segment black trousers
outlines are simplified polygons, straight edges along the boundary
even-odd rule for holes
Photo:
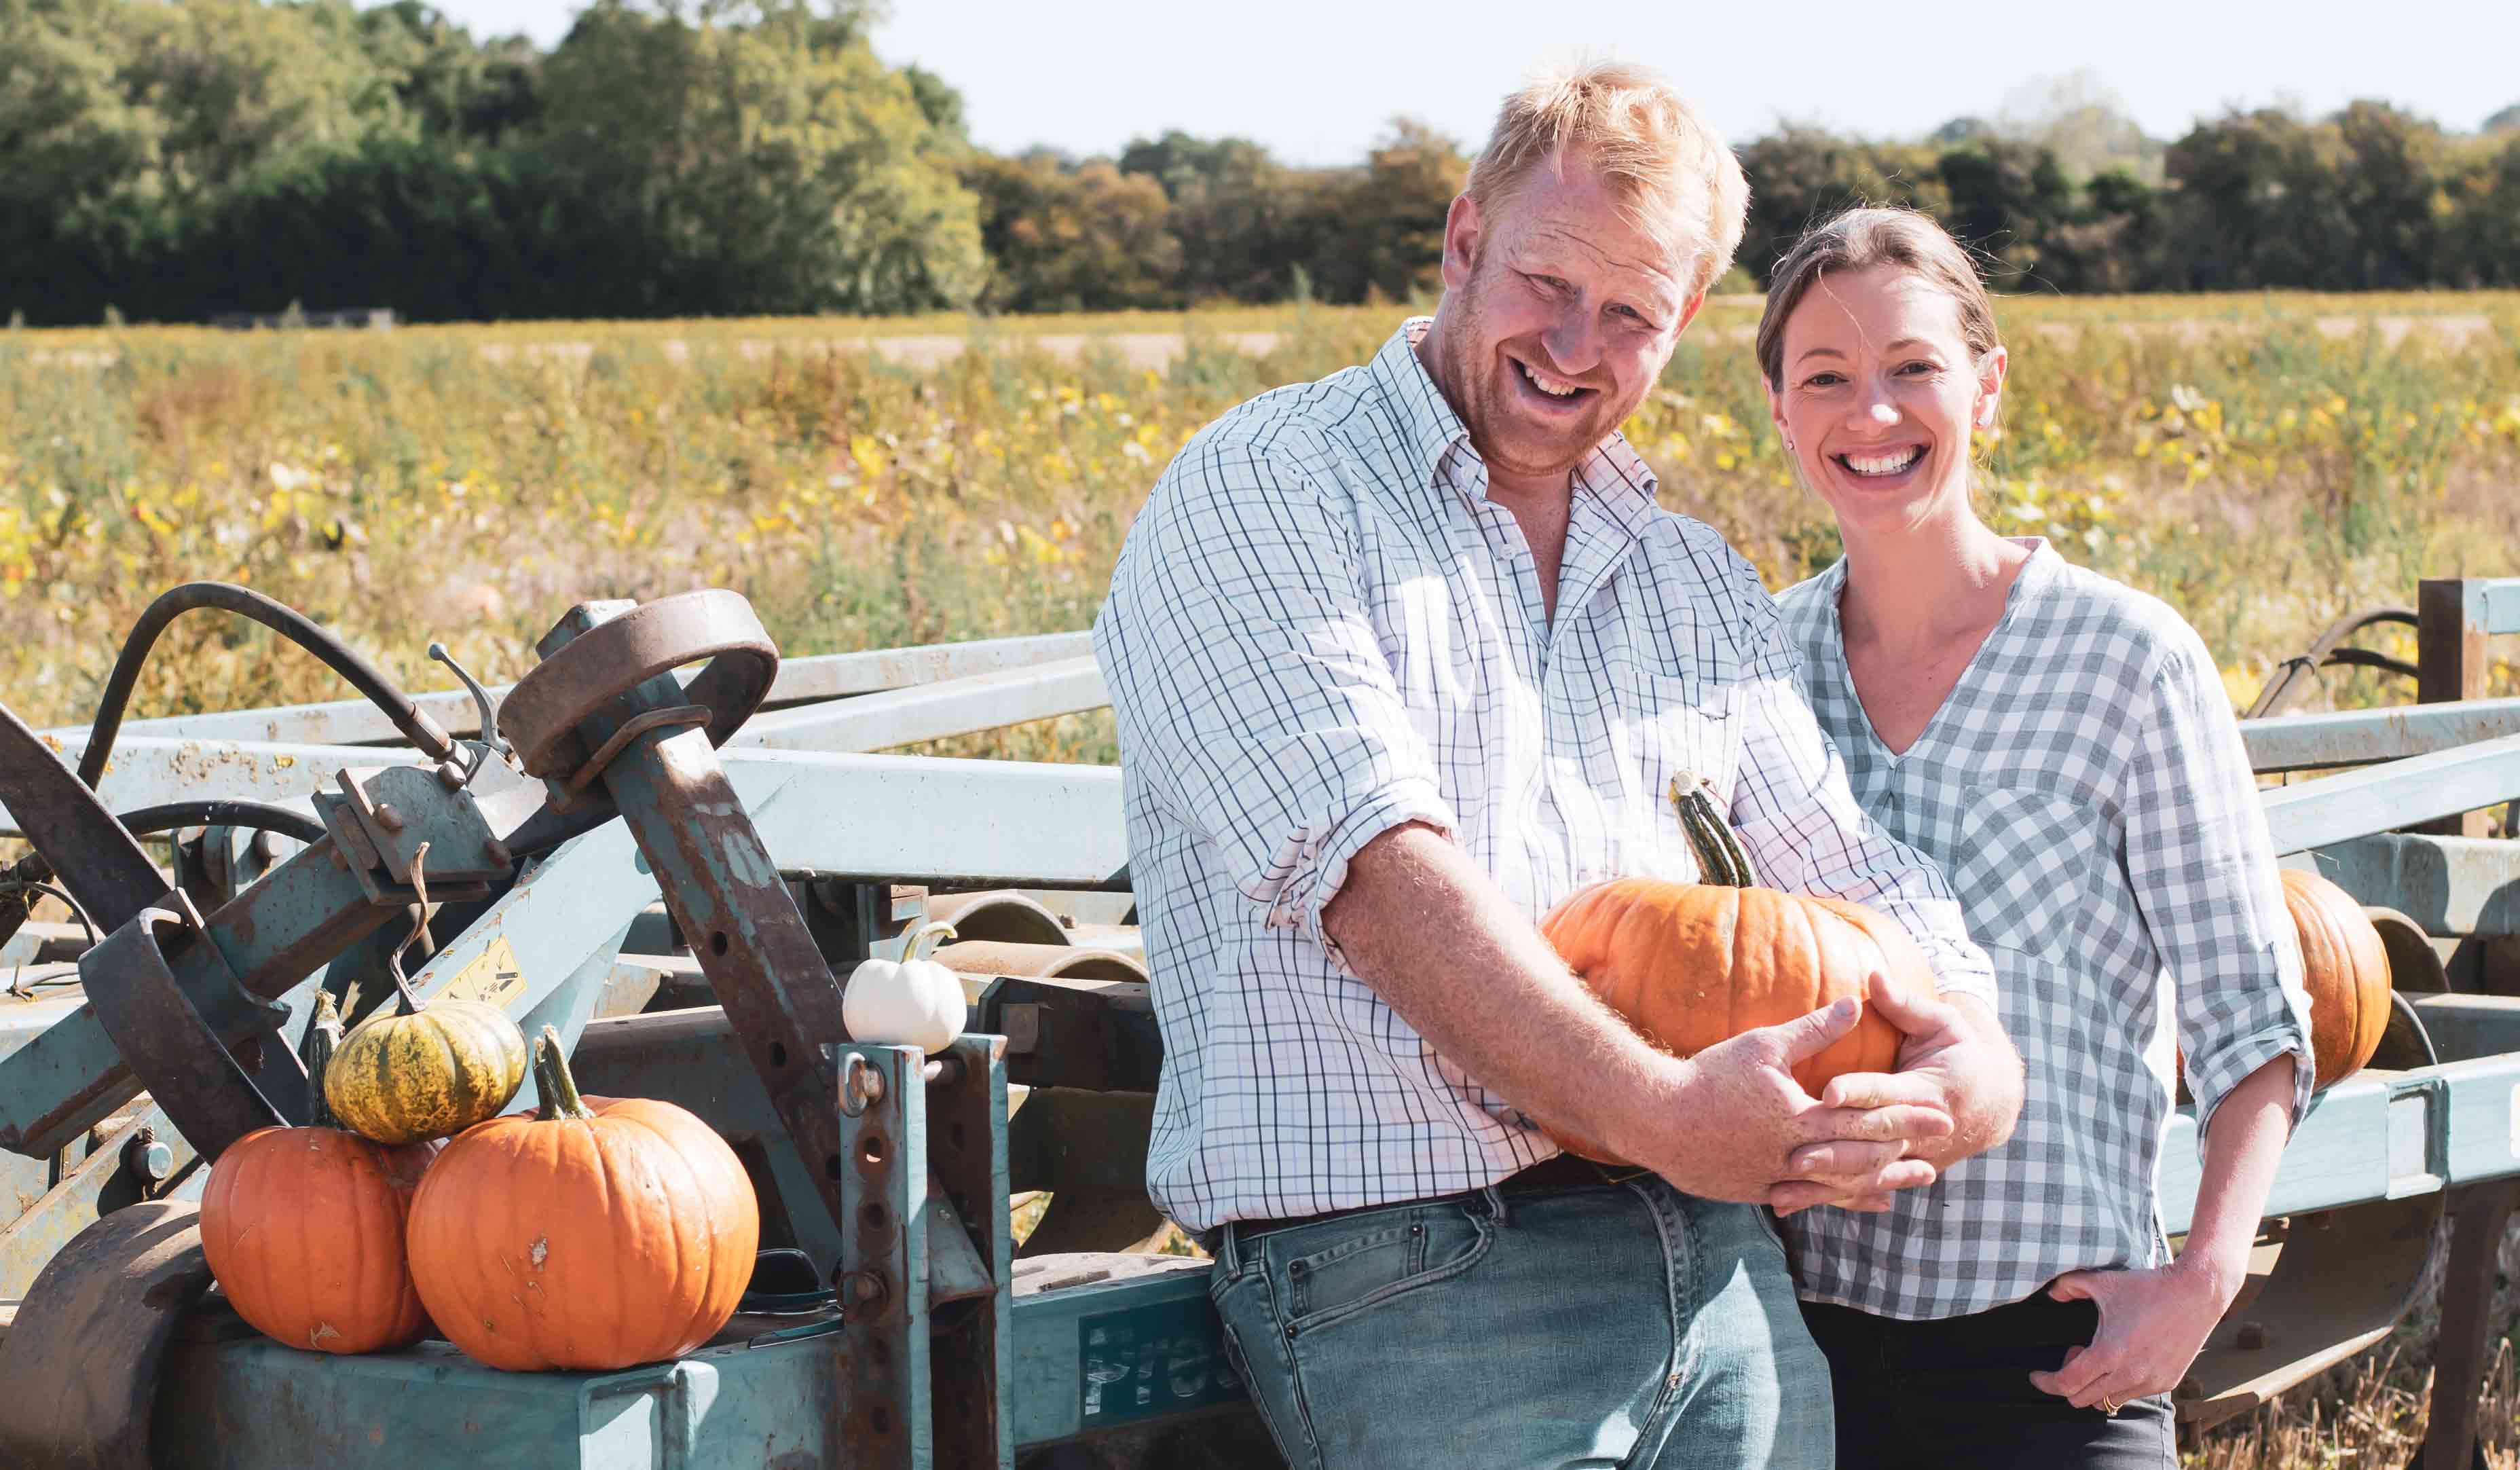
[[[1956,1318],[1910,1322],[1835,1306],[1804,1303],[1805,1320],[1831,1366],[1839,1470],[2178,1470],[2174,1413],[2166,1395],[2136,1401],[2110,1416],[2043,1392],[2029,1381],[2031,1371],[2056,1371],[2070,1347],[2089,1345],[2097,1327],[2097,1310],[2088,1302],[2055,1302],[2043,1293],[2021,1302]]]

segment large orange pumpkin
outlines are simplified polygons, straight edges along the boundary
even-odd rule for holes
[[[2279,872],[2286,905],[2298,935],[2304,963],[2304,982],[2311,1004],[2311,1030],[2317,1085],[2324,1087],[2352,1075],[2367,1063],[2381,1040],[2391,1014],[2391,977],[2384,942],[2357,900],[2335,884],[2316,874],[2288,868]]]
[[[1652,878],[1618,878],[1578,891],[1544,918],[1541,931],[1585,984],[1642,1035],[1675,1055],[1688,1056],[1754,1028],[1789,1021],[1852,994],[1862,1000],[1868,976],[1876,972],[1904,993],[1932,995],[1936,981],[1922,954],[1894,920],[1859,903],[1757,888],[1748,857],[1700,786],[1675,787],[1673,796],[1707,882],[1687,884]],[[1852,1033],[1793,1069],[1796,1081],[1815,1096],[1839,1074],[1893,1071],[1903,1034],[1868,1007]],[[1552,1136],[1570,1151],[1601,1162],[1620,1162],[1599,1143],[1552,1127]]]
[[[445,1338],[477,1361],[507,1370],[611,1369],[679,1356],[708,1341],[729,1319],[751,1275],[758,1242],[759,1215],[753,1188],[734,1151],[697,1116],[662,1100],[612,1099],[591,1109],[574,1088],[556,1033],[545,1027],[533,1062],[541,1108],[481,1123],[449,1142],[414,1200],[409,1234],[410,1263],[420,1293]]]
[[[238,1314],[262,1333],[298,1349],[356,1355],[406,1346],[428,1334],[429,1323],[406,1265],[404,1229],[411,1200],[438,1145],[429,1143],[388,1147],[337,1127],[322,1101],[321,1079],[340,1028],[328,994],[321,997],[305,1048],[317,1112],[316,1126],[257,1129],[233,1143],[213,1164],[201,1205],[200,1227],[206,1263]]]

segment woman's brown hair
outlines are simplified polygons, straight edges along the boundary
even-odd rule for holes
[[[1958,306],[1962,340],[1979,360],[2001,345],[1990,297],[1967,251],[1931,217],[1908,208],[1868,207],[1846,210],[1813,227],[1781,257],[1772,275],[1756,336],[1756,355],[1770,388],[1781,388],[1785,324],[1798,304],[1822,276],[1890,264],[1915,273],[1950,294]]]

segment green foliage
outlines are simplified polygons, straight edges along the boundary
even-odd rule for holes
[[[1021,311],[1099,311],[1177,306],[1182,249],[1167,224],[1168,202],[1159,183],[1145,174],[1123,173],[1102,160],[1071,168],[1050,153],[1037,151],[1016,159],[974,154],[966,162],[962,180],[981,199],[983,240],[994,271],[982,300],[990,309]]]
[[[1352,167],[1295,168],[1248,139],[1169,133],[1132,142],[1113,159],[988,156],[970,145],[962,96],[934,72],[884,65],[869,46],[871,0],[591,0],[548,54],[523,37],[476,38],[420,0],[0,0],[0,307],[43,324],[96,322],[110,303],[138,321],[197,321],[229,311],[388,306],[404,319],[1170,309],[1228,303],[1425,301],[1440,290],[1442,223],[1468,168],[1462,145],[1404,116]],[[2375,101],[2317,120],[2271,109],[2207,119],[2169,144],[2146,138],[2094,77],[2079,72],[2018,87],[1995,115],[1956,117],[1919,142],[1865,141],[1791,126],[1738,149],[1753,190],[1735,290],[1755,285],[1811,223],[1858,202],[1906,204],[1943,218],[2006,291],[2405,290],[2520,282],[2520,136],[2507,110],[2467,137]]]

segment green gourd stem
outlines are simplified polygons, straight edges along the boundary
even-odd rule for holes
[[[388,955],[387,972],[398,997],[399,1014],[406,1016],[419,1014],[425,1006],[411,988],[403,970],[403,956],[426,930],[431,916],[425,866],[430,844],[424,840],[417,847],[408,868],[417,900],[411,931]]]
[[[324,1083],[333,1055],[342,1039],[342,1028],[339,1014],[331,991],[319,989],[316,1014],[310,1022],[301,1048],[301,1057],[307,1074],[313,1109],[309,1121],[311,1126],[339,1128],[341,1124],[330,1105]]]
[[[557,1030],[547,1024],[536,1043],[534,1074],[539,1095],[537,1120],[547,1122],[562,1119],[592,1120],[596,1116],[584,1102],[571,1076]]]
[[[1759,879],[1749,854],[1714,805],[1703,780],[1690,776],[1686,786],[1681,776],[1673,779],[1670,795],[1701,869],[1701,882],[1710,886],[1748,888],[1758,886]]]
[[[957,932],[949,923],[938,921],[925,924],[911,934],[904,947],[902,962],[906,964],[924,957],[919,951],[920,944],[931,935],[938,934],[953,938]]]

